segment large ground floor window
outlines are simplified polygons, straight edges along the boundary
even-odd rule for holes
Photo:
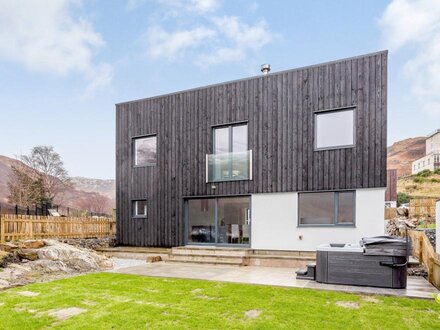
[[[217,244],[250,244],[250,197],[246,196],[244,197],[228,197],[212,198],[190,199],[186,201],[187,240],[189,244],[194,243]]]
[[[299,226],[320,226],[349,225],[353,226],[355,223],[355,191],[341,191],[339,192],[325,192],[299,193],[298,196]]]

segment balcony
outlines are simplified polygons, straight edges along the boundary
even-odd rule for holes
[[[210,154],[206,155],[206,182],[236,181],[241,180],[252,180],[252,150],[247,150],[249,151],[215,154]]]

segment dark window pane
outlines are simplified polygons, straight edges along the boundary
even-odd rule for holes
[[[137,201],[133,201],[133,215],[136,216],[146,216],[147,214],[147,207],[146,200],[141,200]]]
[[[309,193],[299,194],[299,222],[301,225],[330,224],[334,224],[334,215],[335,211],[334,198],[334,193],[328,192],[330,193]]]
[[[214,129],[214,133],[215,151],[216,154],[223,153],[228,153],[229,151],[229,127],[224,127],[226,128],[218,128]]]
[[[233,140],[232,142],[233,152],[240,152],[247,151],[248,149],[247,125],[241,125],[237,126],[233,126]]]
[[[157,157],[156,144],[156,135],[151,137],[139,138],[135,139],[135,165],[138,166],[151,165],[155,165]]]
[[[188,241],[193,243],[197,242],[202,243],[215,243],[215,199],[189,199],[188,202]]]
[[[354,200],[355,196],[354,192],[340,192],[339,195],[338,219],[339,224],[340,223],[354,223]]]
[[[236,197],[232,198],[218,198],[218,243],[241,244],[248,244],[250,239],[250,197]]]

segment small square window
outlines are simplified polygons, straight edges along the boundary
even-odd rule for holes
[[[147,216],[147,204],[146,200],[135,200],[137,201],[133,201],[133,217],[139,217],[146,218]]]
[[[157,159],[157,141],[156,136],[145,137],[137,138],[133,139],[134,143],[134,166],[155,166]]]
[[[349,110],[330,111],[320,112],[315,114],[315,149],[343,148],[354,146],[355,142],[354,133],[355,135],[355,125],[354,127],[355,114],[354,109],[347,109]]]

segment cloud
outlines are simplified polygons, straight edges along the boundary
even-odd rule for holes
[[[383,30],[383,36],[385,44],[392,52],[398,52],[403,50],[401,49],[409,50],[412,55],[410,59],[405,63],[404,72],[411,85],[411,92],[420,104],[423,110],[436,115],[440,115],[440,1],[436,0],[421,0],[417,1],[405,0],[393,0],[388,6],[380,19],[379,23]]]
[[[196,47],[202,41],[215,36],[216,32],[210,29],[203,27],[199,27],[187,30],[180,30],[173,32],[167,32],[161,26],[150,27],[147,33],[148,48],[147,52],[150,58],[157,59],[165,57],[170,60],[172,60],[182,56],[186,49]]]
[[[229,46],[225,47],[221,47],[209,53],[203,54],[200,57],[200,65],[205,66],[212,64],[218,64],[224,62],[231,62],[244,60],[249,51],[258,51],[270,42],[274,36],[269,30],[267,24],[263,19],[254,25],[248,25],[240,21],[239,17],[231,16],[223,16],[225,17],[215,18],[213,20],[220,34],[224,36],[222,42],[229,43]]]
[[[167,9],[175,10],[177,14],[183,10],[189,12],[194,12],[200,14],[208,13],[214,11],[220,6],[221,0],[155,0],[154,2],[167,7]],[[127,5],[127,10],[132,10],[136,9],[149,2],[153,2],[153,0],[128,0]]]
[[[157,0],[168,8],[184,8],[188,10],[197,11],[196,15],[203,16],[202,24],[195,28],[186,28],[183,23],[183,28],[167,31],[158,24],[156,24],[149,28],[146,34],[147,46],[147,55],[154,60],[164,58],[171,61],[182,59],[192,50],[193,64],[203,67],[229,62],[244,61],[251,52],[257,52],[273,40],[276,35],[271,32],[265,20],[261,18],[256,24],[248,24],[242,21],[240,17],[234,16],[219,16],[211,12],[217,9],[220,2],[216,0]],[[181,17],[186,17],[185,12],[179,12],[176,17],[174,13],[172,17],[174,24]]]
[[[88,91],[92,91],[108,85],[112,81],[113,69],[108,63],[94,63],[93,58],[94,52],[103,47],[105,43],[101,35],[94,31],[92,24],[84,18],[74,18],[73,7],[82,5],[80,0],[44,0],[36,1],[16,0],[12,1],[0,0],[0,59],[21,64],[31,71],[48,72],[58,75],[66,75],[72,73],[81,73],[89,83]]]

